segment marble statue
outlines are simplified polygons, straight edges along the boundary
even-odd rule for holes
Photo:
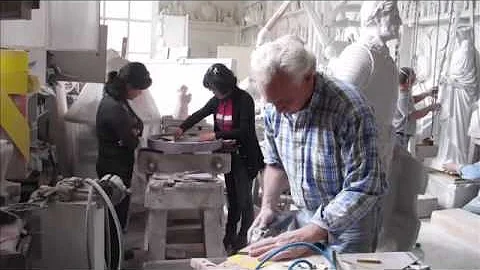
[[[348,42],[338,40],[334,40],[327,45],[324,50],[324,55],[327,61],[328,61],[328,65],[333,66],[336,64],[334,63],[343,50],[347,47],[348,43]],[[327,69],[327,73],[329,72]]]
[[[171,1],[167,4],[163,5],[160,6],[160,10],[159,14],[164,15],[171,15],[182,16],[186,14],[185,6],[183,2],[181,1]]]
[[[356,86],[363,93],[374,110],[378,131],[378,147],[384,170],[389,186],[389,192],[383,202],[383,220],[377,250],[382,251],[405,251],[410,249],[415,243],[420,224],[416,214],[416,195],[420,193],[417,182],[422,179],[421,170],[413,170],[412,164],[416,162],[408,158],[399,150],[394,151],[394,143],[392,131],[392,122],[398,91],[398,70],[386,44],[387,41],[398,39],[399,35],[399,28],[402,23],[396,1],[364,1],[360,10],[361,24],[360,35],[357,41],[346,47],[337,59],[327,67],[329,72],[338,79]],[[408,171],[410,175],[406,178],[402,177],[402,172]],[[397,161],[391,167],[392,156]],[[422,168],[421,163],[414,167]]]
[[[476,104],[476,106],[472,113],[471,117],[468,131],[468,135],[472,141],[475,145],[480,145],[480,100],[478,100]]]
[[[231,11],[226,11],[222,19],[222,22],[227,25],[229,26],[233,26],[237,24],[236,23],[235,20],[233,16],[233,12]]]
[[[191,93],[188,93],[188,89],[187,86],[183,85],[177,90],[177,102],[173,115],[172,115],[174,119],[185,120],[188,116],[188,104],[190,103],[191,99]]]
[[[214,22],[218,20],[218,10],[216,6],[209,1],[206,2],[201,4],[198,8],[196,12],[196,16],[199,20],[204,21],[210,21]]]
[[[471,114],[478,95],[477,76],[477,71],[475,67],[475,58],[478,53],[475,48],[473,42],[472,28],[469,26],[459,26],[456,30],[456,42],[451,59],[450,65],[446,76],[442,76],[441,83],[443,84],[442,109],[439,121],[441,128],[438,142],[439,146],[439,150],[437,156],[434,160],[433,166],[437,167],[444,163],[457,163],[462,164],[467,163],[469,144],[469,138],[467,132],[469,127]]]
[[[361,21],[362,27],[358,40],[345,48],[338,58],[334,62],[330,63],[328,69],[334,77],[357,86],[363,92],[374,109],[380,136],[379,146],[384,159],[391,155],[392,148],[391,143],[391,124],[397,96],[398,78],[398,71],[386,45],[387,41],[398,38],[401,21],[398,11],[396,1],[365,1],[361,9]]]

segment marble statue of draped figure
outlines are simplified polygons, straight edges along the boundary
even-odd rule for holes
[[[374,110],[378,132],[377,147],[389,187],[388,194],[381,200],[383,221],[382,221],[377,250],[382,251],[408,251],[415,244],[420,224],[416,212],[416,197],[420,192],[418,185],[422,178],[422,166],[405,151],[394,146],[392,122],[397,100],[398,88],[398,70],[386,44],[388,40],[398,39],[401,21],[396,1],[364,1],[360,12],[361,22],[360,38],[352,44],[346,47],[337,59],[329,64],[328,70],[335,78],[355,86],[364,94],[367,100]],[[395,164],[391,163],[395,159]]]
[[[475,58],[478,57],[478,52],[475,48],[473,43],[472,30],[471,26],[459,26],[456,31],[456,42],[447,74],[443,80],[443,89],[441,98],[442,110],[438,119],[440,127],[441,126],[438,143],[439,148],[438,153],[433,163],[434,167],[440,167],[445,163],[456,163],[463,164],[468,162],[468,154],[470,143],[470,139],[468,135],[468,130],[474,105],[477,100],[478,90],[478,72],[475,66]]]

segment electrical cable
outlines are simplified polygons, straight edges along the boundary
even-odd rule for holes
[[[279,248],[273,250],[263,259],[257,265],[255,269],[255,270],[259,270],[264,264],[275,256],[288,249],[295,247],[307,247],[319,254],[320,254],[325,257],[325,258],[330,264],[332,268],[332,270],[336,270],[336,264],[333,258],[332,252],[334,252],[322,243],[316,243],[314,244],[306,242],[296,242],[294,243],[287,244]]]
[[[441,6],[441,2],[440,0],[438,1],[437,18],[436,26],[437,28],[437,33],[436,37],[435,52],[434,64],[433,77],[432,86],[436,86],[438,81],[439,80],[436,80],[437,67],[438,49],[439,38],[440,30],[440,24]],[[435,119],[433,113],[432,115],[432,122],[430,132],[430,138],[433,138],[434,121]],[[434,97],[434,102],[436,102],[436,97]]]
[[[110,229],[111,231],[110,225],[110,221],[109,217],[108,212],[104,216],[105,232],[107,232],[105,235],[105,241],[106,253],[106,257],[104,261],[107,270],[111,268],[112,261],[111,260],[111,238]]]
[[[105,203],[106,203],[107,207],[111,214],[116,228],[118,244],[118,259],[117,270],[121,270],[122,258],[123,251],[122,238],[122,233],[120,223],[117,215],[113,205],[111,201],[108,196],[100,185],[96,182],[88,178],[83,180],[90,185],[94,187],[101,196]]]
[[[289,265],[288,270],[292,270],[296,269],[294,267],[303,263],[304,264],[306,264],[310,270],[315,269],[315,266],[309,261],[305,259],[297,259]]]
[[[91,259],[90,252],[89,229],[89,217],[90,205],[92,200],[93,194],[93,188],[94,187],[90,186],[88,194],[88,196],[85,214],[85,221],[86,241],[86,249],[87,261],[87,265],[88,269],[92,269],[92,264]]]

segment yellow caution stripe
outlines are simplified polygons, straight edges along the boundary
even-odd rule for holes
[[[27,119],[21,112],[13,100],[9,95],[15,95],[26,96],[28,87],[28,53],[24,51],[0,50],[0,126],[7,134],[15,145],[27,160],[29,159],[30,137],[30,130]]]

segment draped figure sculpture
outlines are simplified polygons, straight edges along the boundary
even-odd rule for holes
[[[393,39],[398,39],[401,21],[396,1],[364,1],[360,12],[361,22],[360,38],[346,48],[335,61],[329,64],[328,72],[338,79],[355,86],[365,94],[366,98],[374,110],[378,131],[378,142],[379,152],[386,177],[389,184],[389,193],[383,200],[383,221],[377,250],[384,251],[398,251],[409,250],[415,242],[418,232],[420,223],[416,215],[416,197],[419,192],[415,182],[421,179],[421,164],[417,165],[415,160],[402,149],[396,149],[395,154],[397,156],[395,166],[390,166],[394,151],[394,143],[392,131],[392,121],[397,99],[398,89],[398,70],[389,52],[386,42]],[[405,177],[405,171],[409,173]],[[403,181],[401,185],[397,182]],[[411,167],[407,171],[406,167]],[[408,178],[409,182],[403,178]]]
[[[337,59],[329,63],[328,72],[341,81],[347,82],[354,85],[365,94],[369,103],[373,106],[380,137],[379,144],[381,154],[385,156],[384,160],[391,155],[392,150],[391,139],[391,125],[397,97],[398,77],[398,70],[393,60],[385,43],[390,40],[398,38],[398,33],[401,22],[396,1],[364,1],[360,13],[362,26],[358,41],[346,47]]]
[[[438,143],[439,148],[437,156],[434,160],[433,167],[440,167],[445,163],[452,163],[463,164],[468,163],[468,153],[470,141],[468,134],[468,130],[472,113],[478,94],[478,72],[475,66],[475,58],[478,57],[478,52],[475,48],[473,43],[472,28],[469,26],[459,26],[456,30],[456,42],[451,59],[450,65],[446,75],[442,81],[443,85],[443,89],[441,97],[442,109],[439,119],[439,125],[441,126]]]

